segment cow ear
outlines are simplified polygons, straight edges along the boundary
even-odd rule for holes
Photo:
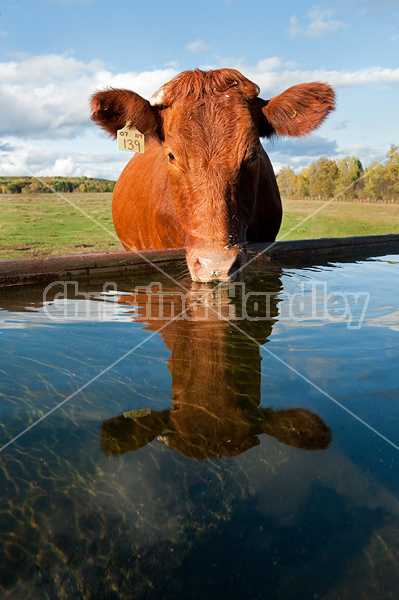
[[[259,423],[264,433],[274,437],[282,443],[295,447],[310,450],[321,450],[327,448],[331,442],[331,430],[318,415],[306,409],[297,408],[273,411],[269,409],[261,409],[264,415],[264,421]]]
[[[155,136],[160,134],[161,128],[161,120],[158,109],[151,106],[149,102],[136,93],[129,90],[121,89],[109,89],[94,94],[91,99],[91,119],[98,124],[115,138],[118,130],[122,128],[130,121],[142,134]]]
[[[151,442],[154,438],[168,428],[170,416],[170,410],[167,409],[162,411],[157,411],[141,418],[135,419],[126,418],[123,416],[114,417],[104,421],[101,429],[101,446],[103,451],[109,455],[120,455],[126,452],[136,450]]]
[[[334,110],[335,92],[329,85],[317,82],[295,85],[267,102],[260,99],[262,115],[260,126],[260,136],[284,135],[297,137],[308,134],[320,125],[330,112]]]

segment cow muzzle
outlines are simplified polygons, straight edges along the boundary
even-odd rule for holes
[[[194,282],[202,282],[223,281],[227,282],[236,280],[242,275],[246,257],[245,250],[238,248],[216,251],[211,251],[199,248],[191,250],[187,250],[187,263],[191,277]]]

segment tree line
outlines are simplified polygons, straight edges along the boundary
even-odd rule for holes
[[[41,177],[40,180],[34,177],[0,177],[0,193],[4,194],[35,193],[78,192],[82,193],[87,192],[96,192],[100,193],[113,191],[115,185],[115,181],[101,179],[97,178],[77,177]]]
[[[283,167],[277,175],[277,180],[281,195],[288,198],[303,198],[316,197],[327,198],[338,197],[346,200],[367,199],[399,202],[399,145],[392,145],[386,156],[386,160],[381,163],[376,162],[365,169],[358,158],[348,156],[340,160],[333,160],[326,158],[321,158],[312,163],[297,175],[291,167]],[[72,192],[113,192],[115,181],[96,178],[78,177],[43,177],[39,179],[32,177],[0,177],[0,193],[7,194],[27,193]]]
[[[297,175],[291,167],[283,167],[277,176],[278,183],[281,195],[288,198],[301,198],[316,197],[329,198],[336,197],[348,200],[365,199],[399,202],[399,146],[392,145],[386,156],[386,160],[381,163],[376,162],[365,169],[358,158],[348,156],[340,160],[331,160],[327,158],[321,158],[312,163]]]

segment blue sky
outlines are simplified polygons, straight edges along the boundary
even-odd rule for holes
[[[323,3],[285,1],[281,3],[252,0],[233,0],[153,2],[85,0],[6,0],[0,8],[0,175],[80,175],[116,178],[132,155],[116,151],[116,144],[89,120],[88,98],[96,90],[109,86],[130,88],[148,98],[162,84],[184,69],[234,67],[260,85],[262,98],[267,99],[296,83],[318,80],[330,83],[337,91],[337,110],[319,130],[302,140],[277,139],[265,145],[276,171],[286,164],[298,170],[321,156],[340,158],[347,155],[357,155],[365,166],[384,158],[391,144],[399,144],[399,0],[339,0]]]

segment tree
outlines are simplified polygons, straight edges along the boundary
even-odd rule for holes
[[[94,185],[95,191],[102,193],[106,191],[107,190],[107,186],[106,182],[102,181],[96,181],[96,182]]]
[[[312,163],[311,168],[311,174],[312,194],[313,194],[325,197],[333,197],[335,188],[336,181],[338,177],[338,168],[336,162],[325,158],[320,158],[316,163]]]
[[[392,145],[386,156],[388,160],[386,164],[386,168],[387,190],[390,196],[394,196],[397,197],[399,193],[399,146]]]
[[[307,197],[311,195],[311,176],[309,168],[304,168],[297,178],[297,188],[299,197]]]
[[[21,193],[21,190],[24,185],[24,183],[19,181],[12,181],[8,183],[7,186],[8,191],[12,193],[12,194],[17,193]]]
[[[356,197],[356,189],[360,178],[364,171],[361,161],[357,158],[348,156],[337,162],[338,172],[338,176],[336,180],[335,194],[341,196],[343,194],[350,197]]]
[[[280,192],[283,197],[289,198],[296,195],[297,191],[297,184],[296,177],[295,173],[291,167],[283,167],[280,171],[277,176],[277,180]]]
[[[386,168],[378,162],[376,162],[366,169],[365,176],[364,192],[366,196],[372,198],[381,199],[387,194],[387,189]]]
[[[29,188],[29,192],[32,193],[37,193],[45,191],[42,186],[40,182],[36,181],[32,181],[32,183],[28,186]]]
[[[387,153],[386,157],[388,158],[387,166],[389,165],[398,177],[399,175],[399,146],[395,145],[391,145],[390,149]]]

